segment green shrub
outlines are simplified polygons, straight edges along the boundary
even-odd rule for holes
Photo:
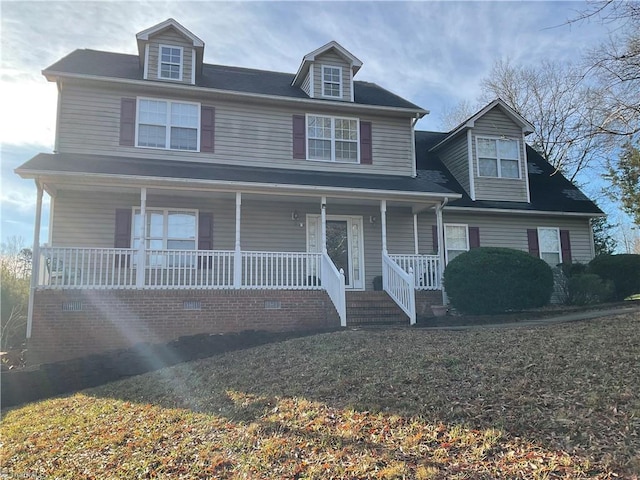
[[[611,282],[602,280],[598,275],[591,273],[584,273],[571,276],[568,281],[568,303],[575,305],[585,305],[601,303],[605,302],[611,298],[613,291],[613,287]]]
[[[603,280],[612,282],[613,286],[613,300],[622,300],[631,295],[640,293],[640,255],[634,254],[620,254],[618,255],[605,255],[599,256],[592,260],[589,265],[589,271],[601,277]]]
[[[477,314],[497,313],[539,307],[548,304],[553,290],[553,276],[551,268],[547,263],[524,252],[507,248],[483,247],[466,252],[451,260],[444,271],[444,283],[447,294],[453,306],[462,313]]]

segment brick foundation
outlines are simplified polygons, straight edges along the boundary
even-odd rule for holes
[[[338,327],[340,322],[336,311],[326,291],[254,290],[42,290],[35,293],[32,332],[28,345],[27,360],[29,364],[48,363],[131,346],[141,342],[166,343],[179,337],[204,333],[224,333],[248,330],[285,331]],[[184,309],[187,301],[199,302],[195,310]],[[62,306],[69,307],[81,307],[81,311],[64,311]]]
[[[417,317],[433,315],[430,308],[431,305],[442,305],[443,301],[442,294],[442,290],[417,290],[415,298],[416,300],[416,313]]]

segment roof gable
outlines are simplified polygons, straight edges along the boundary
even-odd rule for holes
[[[148,41],[152,36],[162,32],[164,30],[172,28],[185,38],[191,42],[194,47],[204,47],[204,42],[199,38],[172,18],[169,18],[163,22],[142,31],[135,35],[138,41]]]
[[[474,128],[476,121],[486,115],[487,113],[495,108],[498,108],[517,125],[522,128],[523,134],[528,135],[534,131],[533,125],[525,119],[501,99],[497,98],[454,128],[447,135],[443,140],[431,148],[431,150],[435,150],[455,137],[462,131],[470,128]]]
[[[301,64],[293,80],[292,85],[299,86],[303,81],[309,69],[311,64],[315,61],[317,57],[329,51],[333,50],[350,64],[352,72],[352,75],[355,75],[363,65],[362,61],[356,57],[337,42],[333,40],[304,56]]]

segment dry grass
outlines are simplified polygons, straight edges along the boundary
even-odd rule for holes
[[[39,475],[45,478],[374,478],[464,479],[515,478],[636,478],[640,472],[640,317],[636,314],[578,323],[534,328],[455,331],[429,331],[418,329],[386,329],[346,331],[286,341],[177,366],[69,396],[32,404],[6,412],[1,427],[0,474]]]

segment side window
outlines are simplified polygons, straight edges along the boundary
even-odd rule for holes
[[[537,229],[538,236],[539,252],[539,257],[553,267],[563,262],[562,261],[561,245],[560,236],[560,232],[558,228],[541,227]]]
[[[447,263],[457,256],[469,250],[469,237],[468,226],[465,224],[445,224],[445,245],[446,249],[445,253],[446,257],[446,263]]]

